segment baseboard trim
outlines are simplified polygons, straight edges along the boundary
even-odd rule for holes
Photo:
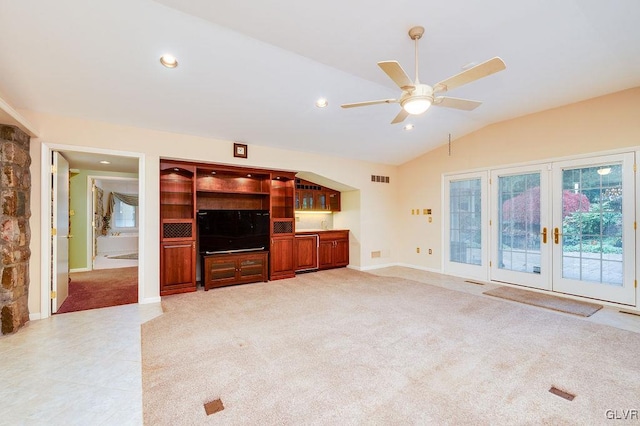
[[[372,265],[356,268],[360,271],[368,271],[380,269],[394,266],[398,266],[398,263],[387,263],[389,264]]]
[[[160,303],[161,301],[161,297],[159,296],[155,297],[152,297],[144,298],[138,302],[140,303],[138,304],[145,304]]]
[[[92,270],[93,269],[87,268],[76,268],[72,269],[69,269],[69,273],[84,272],[88,272]]]
[[[399,263],[395,266],[398,266],[410,268],[424,271],[436,273],[443,274],[442,270],[440,269],[426,267],[417,265],[403,263]]]
[[[39,313],[30,313],[29,316],[29,320],[31,321],[40,320],[42,318],[41,313],[37,312]]]

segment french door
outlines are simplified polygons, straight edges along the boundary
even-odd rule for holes
[[[635,285],[634,176],[634,153],[601,157],[595,160],[578,160],[555,163],[553,169],[554,200],[553,205],[553,290],[560,292],[624,304],[635,305]]]
[[[491,188],[492,212],[490,226],[492,230],[492,244],[490,273],[492,280],[518,284],[541,289],[551,289],[550,274],[551,259],[549,203],[549,169],[547,165],[534,166],[495,170],[491,172]]]
[[[520,285],[629,305],[636,304],[635,277],[635,197],[633,163],[635,154],[630,153],[523,167],[491,171],[491,204],[490,241],[491,249],[490,280]]]

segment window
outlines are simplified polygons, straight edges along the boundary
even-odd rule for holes
[[[129,205],[116,198],[115,197],[114,202],[113,222],[114,228],[137,228],[137,210],[136,206]]]

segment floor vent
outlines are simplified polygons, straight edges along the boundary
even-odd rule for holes
[[[631,315],[640,316],[640,313],[625,311],[621,310],[618,312],[625,314]]]
[[[565,399],[569,401],[572,401],[575,397],[575,395],[569,393],[552,386],[549,390],[549,392],[560,397]]]
[[[221,400],[222,399],[217,399],[204,404],[205,411],[207,415],[215,414],[216,413],[223,410],[224,408],[223,404]]]
[[[480,282],[468,280],[465,280],[466,283],[469,283],[477,285],[485,285],[485,284]]]

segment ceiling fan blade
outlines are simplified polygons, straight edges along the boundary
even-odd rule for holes
[[[506,65],[500,57],[495,57],[485,62],[477,65],[442,81],[438,83],[433,87],[434,93],[447,91],[490,75],[505,69]]]
[[[456,98],[439,96],[434,99],[434,105],[439,106],[469,111],[473,110],[482,104],[482,102],[478,101]]]
[[[381,61],[383,62],[378,62],[378,66],[403,90],[410,90],[414,88],[414,83],[409,77],[401,66],[397,61]]]
[[[368,101],[352,103],[344,104],[341,105],[342,108],[349,108],[365,106],[372,105],[388,103],[396,103],[399,101],[396,99],[383,99],[385,100],[380,100]]]
[[[392,120],[391,124],[396,124],[404,121],[409,115],[409,113],[403,108],[402,108],[395,118]]]

